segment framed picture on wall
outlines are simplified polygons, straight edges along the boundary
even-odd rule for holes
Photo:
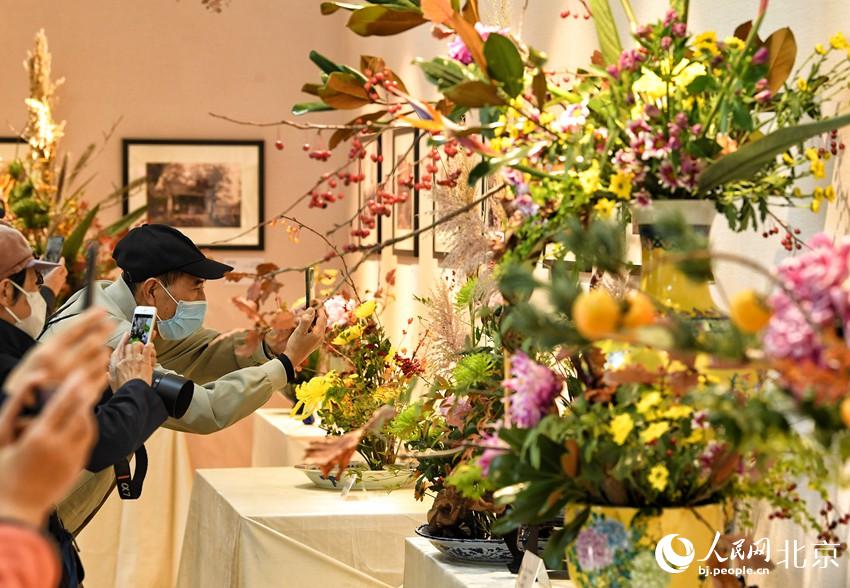
[[[401,129],[393,133],[392,140],[392,164],[388,168],[387,174],[392,174],[390,181],[391,191],[394,195],[404,198],[404,202],[395,203],[392,216],[393,226],[393,240],[414,232],[419,228],[419,194],[415,187],[419,180],[418,175],[419,171],[416,163],[419,159],[418,131],[411,129]],[[397,255],[412,255],[418,258],[419,252],[419,242],[418,235],[398,242],[393,245],[393,252]]]
[[[26,155],[27,151],[27,143],[18,137],[0,137],[0,167],[4,168],[9,165],[12,161]]]
[[[363,211],[368,201],[375,198],[382,179],[382,138],[380,135],[366,147],[367,156],[358,161],[359,173],[364,175],[364,179],[358,183],[358,210]],[[370,229],[370,236],[359,238],[360,247],[372,247],[382,242],[383,238],[382,231],[382,216],[377,216],[376,221],[376,226]],[[353,226],[359,230],[370,227],[364,227],[359,215]]]
[[[126,196],[123,203],[124,213],[147,204],[147,222],[167,224],[181,230],[200,247],[215,249],[235,249],[262,250],[264,246],[264,141],[218,140],[177,140],[123,139],[123,185],[144,177],[144,182]]]

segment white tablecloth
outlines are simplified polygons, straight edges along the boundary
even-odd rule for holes
[[[301,420],[290,417],[290,408],[279,408],[275,409],[260,409],[253,414],[253,437],[251,465],[257,467],[280,466],[294,466],[304,462],[304,453],[310,441],[325,436],[326,432],[314,425],[305,425]]]
[[[510,573],[504,564],[487,565],[457,562],[439,552],[428,540],[421,537],[409,537],[405,543],[404,588],[515,588],[516,576]],[[552,587],[573,588],[575,584],[566,580],[551,580]]]
[[[329,588],[352,587],[395,587],[401,585],[404,565],[404,541],[425,519],[429,504],[414,500],[412,489],[391,492],[353,490],[345,500],[339,491],[317,489],[299,469],[269,467],[198,470],[194,481],[177,585],[182,588],[260,588],[278,586]]]

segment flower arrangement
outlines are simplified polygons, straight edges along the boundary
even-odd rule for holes
[[[29,76],[30,95],[25,101],[29,119],[20,136],[26,145],[22,156],[10,162],[5,162],[0,173],[3,216],[26,236],[37,255],[44,254],[49,236],[61,236],[65,238],[62,254],[69,269],[69,284],[71,292],[83,286],[85,262],[81,253],[85,239],[97,240],[102,245],[98,262],[99,273],[104,274],[115,267],[110,253],[115,243],[145,212],[145,207],[134,211],[106,227],[101,227],[96,217],[98,212],[118,203],[122,195],[137,184],[117,190],[92,206],[84,200],[85,188],[92,178],[79,181],[80,176],[96,153],[96,144],[91,144],[71,168],[67,155],[60,159],[60,141],[64,133],[65,123],[54,120],[53,109],[57,89],[65,80],[52,80],[52,59],[43,29],[35,35],[35,48],[28,54],[25,66]]]
[[[362,428],[380,407],[391,404],[399,412],[408,403],[412,387],[423,368],[416,356],[406,357],[395,351],[376,318],[377,300],[369,299],[356,306],[341,296],[335,296],[323,302],[333,329],[326,350],[340,367],[313,377],[296,388],[297,401],[292,414],[301,414],[305,418],[315,412],[320,418],[320,425],[333,435],[339,435]],[[358,442],[357,451],[364,459],[370,470],[379,470],[395,464],[400,441],[393,433],[392,423],[388,423],[378,432],[371,431]]]

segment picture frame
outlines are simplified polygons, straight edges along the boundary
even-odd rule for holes
[[[264,250],[264,170],[265,146],[263,140],[138,139],[127,138],[122,140],[123,170],[123,183],[125,187],[135,180],[147,178],[140,186],[126,194],[123,201],[123,214],[148,204],[147,222],[169,224],[187,235],[198,247],[222,250]]]
[[[359,173],[364,175],[364,179],[358,183],[358,191],[357,210],[361,211],[369,199],[375,197],[382,181],[383,139],[379,134],[376,139],[366,146],[366,157],[359,160],[358,167]],[[376,227],[372,229],[370,235],[364,238],[359,238],[359,246],[364,247],[373,247],[383,242],[382,226],[383,216],[378,216],[376,220]],[[359,215],[354,224],[358,230],[363,228]]]
[[[438,203],[437,193],[442,190],[450,190],[454,188],[437,185],[437,179],[441,180],[448,176],[448,171],[445,160],[441,158],[437,165],[439,169],[433,180],[432,185],[431,201],[432,221],[439,219],[446,211],[440,210]],[[451,251],[452,240],[444,235],[446,234],[438,228],[432,231],[432,250],[434,258],[440,260],[446,257]]]
[[[419,161],[419,132],[414,129],[401,129],[395,131],[392,136],[392,155],[391,162],[387,167],[392,176],[390,180],[390,191],[395,195],[407,195],[406,201],[402,203],[393,204],[392,225],[392,237],[396,239],[410,233],[417,231],[419,227],[419,190],[415,188],[419,181],[419,166],[415,164]],[[419,239],[417,235],[393,244],[393,254],[398,255],[410,255],[414,257],[419,257]],[[412,176],[413,188],[404,185]]]
[[[27,143],[22,138],[15,136],[10,137],[0,137],[0,165],[4,168],[12,161],[21,157],[27,147]]]

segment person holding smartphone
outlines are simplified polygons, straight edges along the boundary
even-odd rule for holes
[[[45,323],[45,302],[39,290],[41,272],[52,271],[56,264],[35,259],[28,243],[19,231],[6,225],[0,225],[0,307],[0,387],[0,403],[6,402],[5,384],[11,372],[19,366],[26,372],[50,370],[65,363],[72,364],[79,359],[79,351],[73,346],[66,347],[59,353],[40,353],[35,339],[41,332]],[[91,473],[106,471],[142,448],[145,441],[167,418],[167,410],[160,396],[151,388],[152,374],[156,356],[154,345],[128,344],[125,336],[112,355],[108,370],[103,371],[109,378],[110,389],[104,389],[94,412],[97,423],[97,439],[87,459],[86,468]],[[82,579],[82,569],[68,533],[59,518],[50,520],[50,530],[62,548],[65,586],[76,586]],[[29,413],[39,413],[42,399],[34,398],[28,405]],[[105,318],[96,332],[103,337],[108,335],[110,324]],[[69,329],[81,339],[79,321],[69,321]],[[107,353],[103,340],[96,352]]]
[[[96,306],[104,308],[114,322],[115,330],[105,343],[115,348],[130,329],[136,308],[142,306],[155,307],[157,317],[155,343],[159,365],[156,370],[177,374],[194,382],[193,396],[186,412],[179,418],[169,418],[164,426],[179,431],[206,434],[220,430],[249,415],[268,401],[274,391],[279,391],[295,377],[295,370],[320,344],[324,336],[327,318],[323,310],[308,309],[300,316],[297,327],[285,337],[267,337],[251,356],[243,357],[236,352],[246,336],[226,336],[203,325],[207,306],[204,286],[206,281],[220,279],[233,268],[206,257],[190,239],[174,228],[160,224],[148,224],[131,230],[115,247],[112,255],[123,274],[118,280],[98,282],[94,287],[93,299]],[[99,507],[115,479],[104,472],[65,500],[60,508],[74,533],[80,530]],[[85,293],[79,292],[71,296],[49,321],[43,338],[49,338],[62,330],[65,321],[81,312]]]

